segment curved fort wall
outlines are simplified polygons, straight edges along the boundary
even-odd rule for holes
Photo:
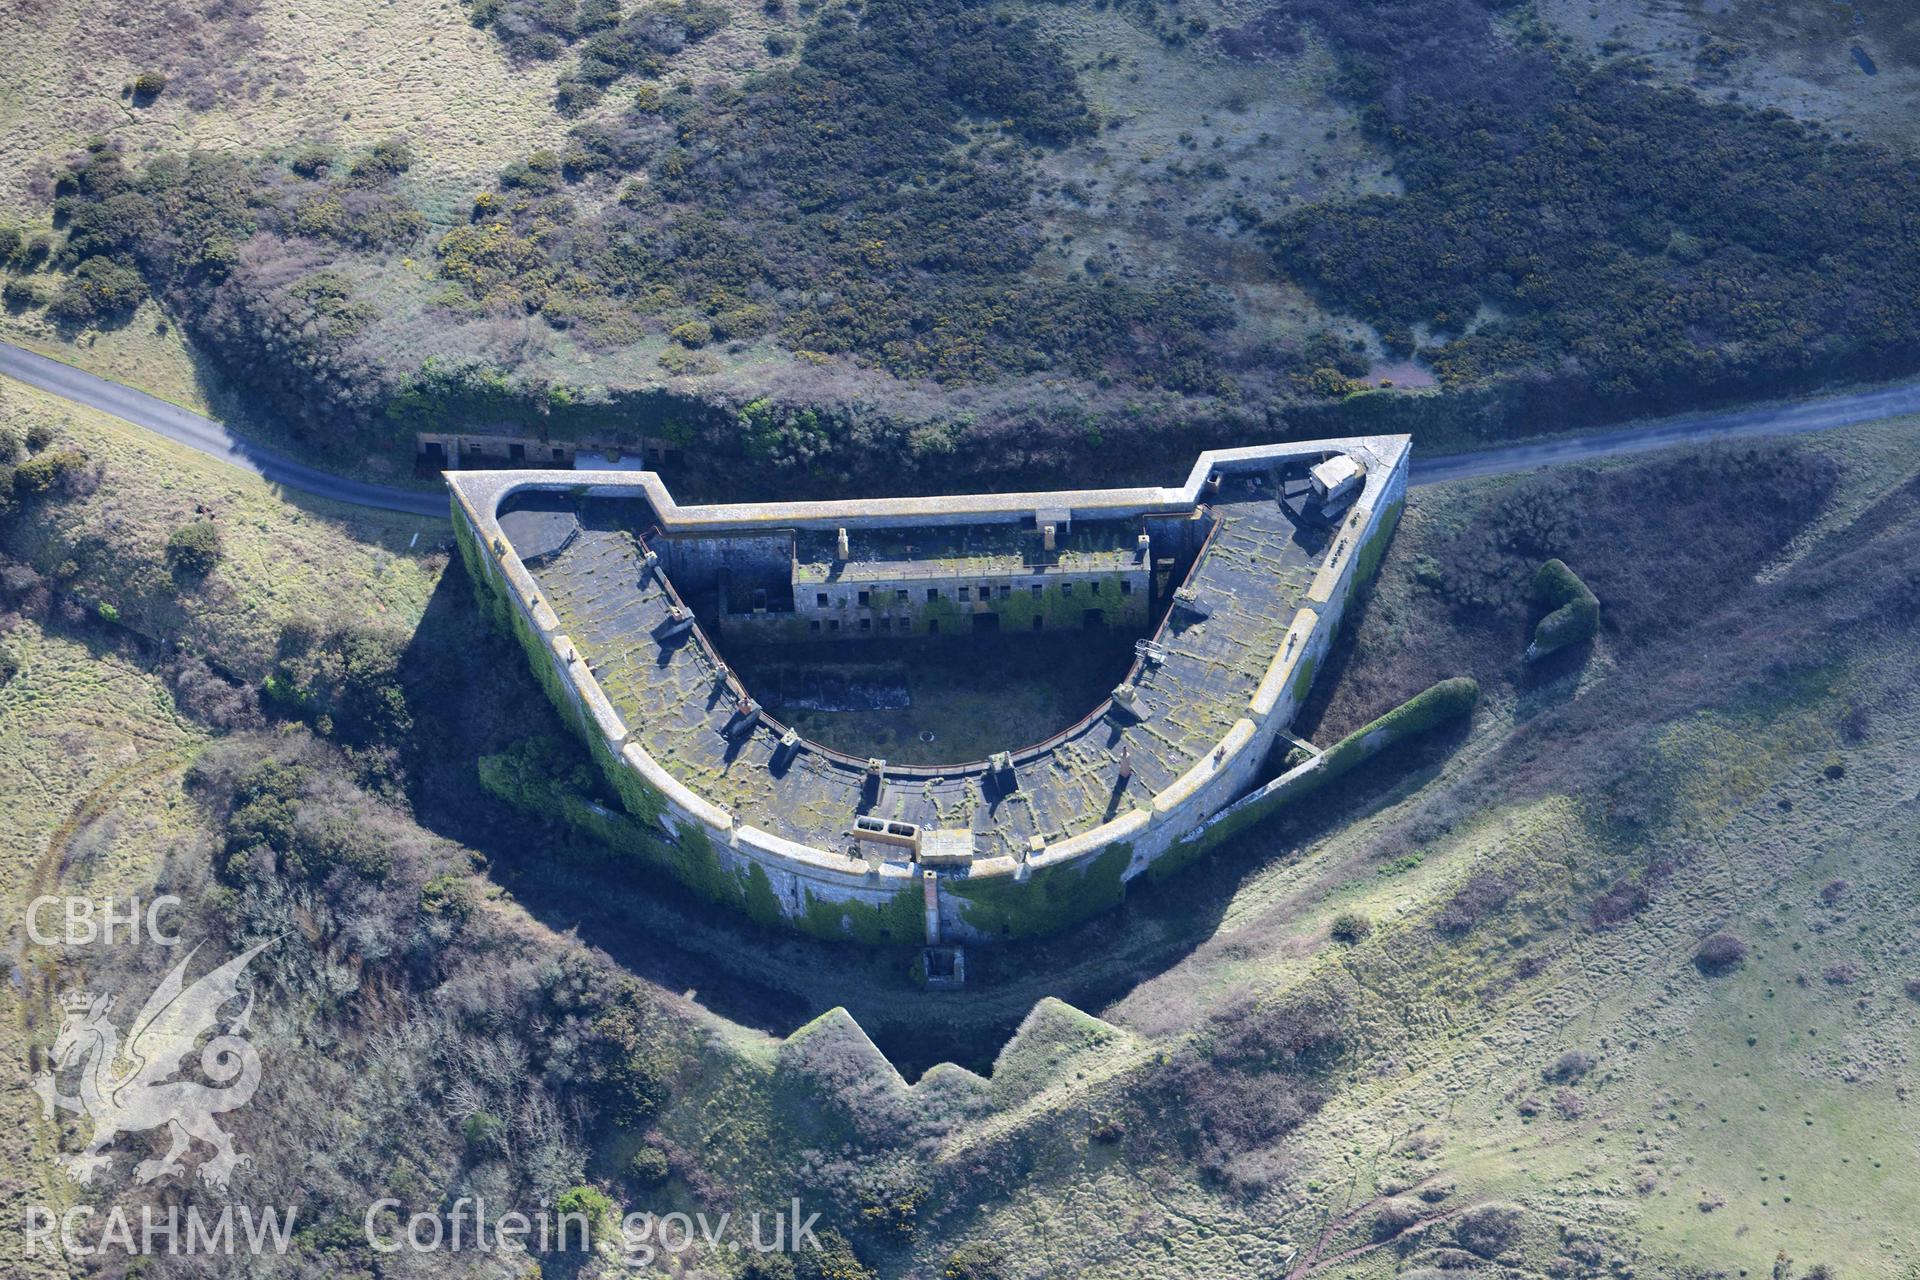
[[[1044,933],[1117,904],[1125,886],[1254,785],[1278,734],[1290,724],[1324,659],[1352,593],[1372,575],[1403,507],[1410,451],[1403,436],[1208,451],[1200,456],[1183,487],[814,503],[678,506],[655,474],[531,471],[450,473],[454,528],[467,569],[493,616],[516,634],[547,694],[589,750],[646,839],[650,861],[707,897],[733,904],[766,923],[784,922],[814,934],[881,941],[983,941]],[[535,489],[614,497],[645,496],[666,531],[750,533],[777,528],[885,527],[1023,519],[1040,510],[1070,511],[1073,519],[1126,518],[1192,512],[1211,474],[1269,470],[1289,460],[1331,451],[1365,451],[1371,463],[1363,490],[1345,513],[1282,643],[1230,729],[1183,774],[1139,806],[1027,856],[979,859],[966,869],[933,871],[898,862],[877,865],[778,836],[692,790],[654,760],[622,720],[501,529],[496,514],[507,496]]]

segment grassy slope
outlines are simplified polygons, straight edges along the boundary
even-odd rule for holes
[[[1827,784],[1819,773],[1823,749],[1788,751],[1756,770],[1750,749],[1755,731],[1791,738],[1832,721],[1834,703],[1821,697],[1730,731],[1713,716],[1675,732],[1662,766],[1688,785],[1712,775],[1680,822],[1706,845],[1643,918],[1624,930],[1581,938],[1557,958],[1546,982],[1509,993],[1438,989],[1450,1040],[1408,1057],[1408,1079],[1361,1086],[1316,1122],[1319,1164],[1359,1175],[1340,1202],[1353,1205],[1394,1182],[1434,1174],[1457,1182],[1461,1198],[1511,1200],[1537,1210],[1553,1225],[1653,1259],[1765,1271],[1776,1248],[1853,1273],[1898,1274],[1910,1261],[1894,1242],[1920,1188],[1883,1158],[1919,1137],[1898,1096],[1909,1087],[1898,1046],[1914,1031],[1913,1011],[1899,989],[1901,966],[1868,963],[1869,976],[1843,988],[1821,980],[1826,965],[1887,951],[1913,924],[1912,908],[1888,896],[1913,836],[1912,821],[1883,821],[1909,782],[1895,745],[1912,727],[1911,708],[1850,756],[1853,784]],[[1569,1048],[1595,1053],[1602,1065],[1575,1093],[1587,1110],[1578,1119],[1520,1114],[1521,1101],[1553,1096],[1540,1071]],[[1738,976],[1708,981],[1688,963],[1692,945],[1709,926],[1727,927],[1756,942],[1755,954]],[[1866,924],[1818,907],[1818,890],[1840,872],[1888,915]],[[1556,846],[1604,859],[1606,847],[1581,849],[1577,828],[1555,827]],[[1417,1130],[1427,1155],[1408,1161],[1404,1137]],[[1400,957],[1444,974],[1445,957]],[[1858,831],[1869,813],[1882,818],[1878,831]],[[1508,815],[1523,831],[1539,814]]]
[[[992,1220],[996,1235],[1048,1206],[1047,1236],[1027,1239],[1053,1265],[1103,1274],[1222,1274],[1247,1264],[1250,1237],[1275,1255],[1297,1247],[1363,1275],[1434,1259],[1368,1244],[1373,1199],[1427,1181],[1454,1186],[1430,1216],[1480,1201],[1516,1202],[1532,1210],[1520,1246],[1531,1269],[1546,1263],[1570,1236],[1662,1272],[1678,1263],[1766,1274],[1777,1249],[1854,1274],[1902,1275],[1914,1263],[1902,1229],[1920,1189],[1903,1157],[1920,1133],[1904,1102],[1916,1011],[1900,987],[1914,961],[1900,953],[1920,916],[1904,883],[1914,834],[1912,762],[1904,747],[1920,724],[1905,638],[1865,641],[1820,681],[1802,682],[1764,705],[1742,703],[1680,718],[1657,735],[1650,775],[1676,797],[1664,822],[1635,840],[1585,821],[1575,797],[1550,794],[1458,815],[1445,835],[1409,838],[1409,823],[1447,803],[1445,781],[1479,771],[1518,727],[1511,710],[1492,709],[1441,777],[1323,841],[1268,861],[1246,878],[1215,934],[1187,961],[1137,989],[1106,1016],[1164,1038],[1246,989],[1284,990],[1319,972],[1350,979],[1370,1027],[1370,1047],[1298,1144],[1295,1195],[1236,1206],[1176,1181],[1122,1186],[1111,1168],[1097,1177],[1138,1210],[1129,1239],[1103,1228],[1084,1164]],[[1454,945],[1429,928],[1434,906],[1483,865],[1525,869],[1514,907]],[[1649,910],[1616,931],[1586,928],[1586,903],[1651,844],[1680,862]],[[1693,944],[1714,927],[1740,932],[1755,952],[1737,976],[1709,981],[1691,966]],[[1898,462],[1892,476],[1911,482],[1920,461],[1912,436],[1883,431],[1834,443],[1852,461]],[[1595,1054],[1601,1066],[1573,1091],[1581,1116],[1561,1119],[1541,1070],[1570,1048]],[[1351,951],[1325,941],[1326,921],[1338,907],[1360,908],[1379,924],[1374,938]],[[1847,744],[1836,729],[1856,699],[1876,708],[1866,740]],[[1514,957],[1540,955],[1545,972],[1518,979]],[[1853,885],[1829,908],[1819,892],[1837,876]],[[1848,479],[1883,492],[1887,476],[1852,469]],[[1409,851],[1422,856],[1411,870],[1382,874]],[[1860,973],[1842,983],[1827,972],[1850,961]],[[1070,1149],[1071,1121],[1052,1135]],[[1608,696],[1603,678],[1583,696]]]
[[[0,150],[0,208],[35,220],[46,217],[45,199],[34,200],[30,187],[41,166],[96,134],[122,137],[132,151],[178,149],[183,141],[237,150],[283,147],[320,140],[355,148],[400,130],[414,137],[423,160],[415,179],[451,191],[564,134],[564,127],[549,107],[556,63],[513,69],[500,55],[492,35],[472,28],[461,6],[430,0],[394,0],[371,22],[364,7],[336,0],[298,6],[257,6],[258,39],[249,39],[237,24],[188,19],[195,31],[178,27],[182,11],[148,0],[126,5],[83,0],[51,6],[11,6],[0,12],[0,39],[10,51],[10,74],[0,101],[0,122],[9,141]],[[169,90],[149,106],[132,106],[121,92],[134,75],[153,68],[170,76]],[[189,43],[205,42],[214,70],[200,75]],[[205,110],[195,106],[196,79],[212,89]]]
[[[232,84],[202,110],[191,89],[198,76],[178,55],[184,32],[170,33],[151,3],[115,18],[116,38],[96,0],[77,0],[44,17],[0,14],[0,38],[22,51],[14,83],[0,97],[0,217],[36,231],[47,224],[52,169],[90,136],[105,134],[126,143],[130,163],[187,146],[251,153],[323,140],[350,151],[398,131],[412,138],[418,161],[402,185],[439,231],[464,221],[472,192],[487,188],[505,165],[541,147],[564,148],[569,121],[552,109],[553,79],[572,59],[515,67],[489,32],[473,30],[459,5],[397,0],[371,28],[344,4],[260,12],[257,40],[215,23],[200,29]],[[1030,11],[1063,45],[1107,124],[1098,137],[1041,157],[1048,177],[1086,186],[1086,201],[1049,190],[1034,210],[1052,244],[1040,270],[1077,271],[1091,253],[1119,252],[1126,274],[1146,283],[1173,274],[1206,278],[1233,295],[1246,337],[1297,339],[1321,327],[1368,332],[1324,314],[1300,290],[1277,277],[1267,253],[1232,236],[1228,208],[1237,202],[1269,213],[1301,201],[1396,190],[1385,157],[1361,139],[1353,110],[1331,98],[1332,62],[1320,50],[1279,72],[1237,61],[1202,43],[1168,46],[1139,19],[1116,11],[1036,5]],[[189,406],[245,422],[248,414],[149,302],[125,326],[63,334],[34,312],[0,314],[0,335]],[[884,394],[921,409],[946,402],[944,394],[841,361],[819,370],[762,341],[705,353],[721,366],[707,381],[733,391],[796,384],[827,400]],[[477,338],[424,313],[443,288],[429,256],[393,257],[365,280],[390,342],[411,363],[434,349],[469,355],[478,341],[499,355],[498,324]],[[584,351],[571,334],[536,324],[523,330],[512,359],[564,382],[643,385],[663,382],[658,334],[613,351]],[[732,0],[727,27],[673,59],[671,78],[729,82],[779,61],[765,46],[767,35],[806,26],[794,5],[774,15],[756,0]],[[121,86],[152,63],[177,81],[153,104],[135,107],[120,97]],[[614,120],[628,100],[625,83],[584,118]],[[394,471],[405,461],[396,449],[366,459],[367,472]],[[283,443],[274,423],[254,421],[249,433]],[[62,279],[58,271],[33,276],[50,290]],[[1225,7],[1206,15],[1219,25],[1236,19]],[[1196,172],[1170,178],[1175,163]]]
[[[1331,93],[1337,69],[1322,49],[1280,65],[1250,64],[1202,43],[1170,47],[1122,9],[1042,5],[1035,14],[1073,59],[1090,102],[1105,123],[1098,137],[1042,156],[1042,169],[1054,179],[1079,185],[1089,198],[1079,202],[1056,192],[1043,199],[1044,227],[1058,242],[1046,260],[1061,271],[1082,268],[1089,258],[1116,246],[1130,271],[1148,277],[1174,271],[1208,280],[1232,294],[1247,332],[1265,339],[1298,342],[1312,329],[1344,326],[1277,273],[1268,255],[1233,236],[1229,205],[1240,202],[1270,216],[1301,203],[1398,192],[1390,161],[1360,135],[1356,113]],[[1192,172],[1212,163],[1222,167],[1219,176],[1170,174],[1176,164]],[[1365,326],[1354,325],[1351,336],[1371,337]],[[1205,14],[1223,24],[1231,14]]]
[[[165,686],[139,659],[114,650],[111,637],[52,635],[29,625],[10,632],[5,644],[21,661],[21,672],[0,690],[0,850],[0,907],[17,947],[25,947],[24,931],[12,933],[31,899],[45,892],[124,893],[162,848],[182,834],[182,819],[191,812],[179,792],[179,771],[205,734],[177,716]],[[27,1204],[64,1205],[71,1194],[59,1172],[41,1159],[52,1151],[51,1132],[39,1123],[39,1103],[21,1087],[0,1094],[0,1211],[11,1224],[21,1222]],[[39,1000],[67,983],[40,957],[16,951],[14,959],[30,977],[29,996],[13,983],[0,986],[0,1050],[9,1062],[25,1064],[27,1043],[45,1048],[57,1027],[46,1022]],[[0,1269],[10,1276],[66,1275],[66,1268],[25,1257],[19,1231],[0,1232]]]
[[[0,417],[21,434],[29,421],[48,421],[106,469],[96,493],[62,507],[52,521],[16,522],[6,533],[6,549],[48,572],[70,558],[81,568],[70,587],[86,598],[114,603],[125,622],[153,638],[177,641],[254,680],[266,675],[280,630],[290,621],[381,626],[409,633],[417,624],[445,561],[445,523],[307,499],[289,501],[258,479],[107,415],[10,382],[0,394]],[[195,518],[197,506],[212,510],[224,541],[224,562],[202,585],[178,589],[163,565],[163,547],[171,530]]]
[[[1665,78],[1715,95],[1736,94],[1749,103],[1776,107],[1799,117],[1824,121],[1834,128],[1898,146],[1910,145],[1915,97],[1920,94],[1920,19],[1903,0],[1857,0],[1847,5],[1752,4],[1748,5],[1677,5],[1654,0],[1540,0],[1539,13],[1583,49],[1598,54],[1602,47],[1644,58]],[[1857,46],[1876,64],[1876,73],[1868,76],[1852,55]]]

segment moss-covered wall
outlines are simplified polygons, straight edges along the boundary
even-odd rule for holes
[[[807,892],[805,910],[794,923],[804,931],[823,938],[842,938],[871,944],[916,943],[924,940],[923,903],[917,886],[901,891],[879,906],[862,901],[826,899]]]
[[[1192,837],[1173,846],[1148,868],[1148,877],[1157,881],[1175,873],[1230,838],[1316,790],[1386,748],[1429,731],[1449,721],[1470,714],[1478,699],[1478,684],[1470,678],[1458,677],[1441,681],[1348,736],[1315,759],[1291,771],[1226,810]]]
[[[1289,691],[1292,701],[1296,707],[1303,702],[1311,688],[1317,665],[1316,657],[1310,653],[1303,656],[1298,665]]]
[[[1378,568],[1404,509],[1404,497],[1393,501],[1384,511],[1358,553],[1352,588],[1357,589],[1371,581]]]
[[[962,901],[959,918],[967,928],[986,938],[1032,937],[1056,931],[1118,905],[1124,894],[1124,874],[1133,856],[1133,844],[1115,841],[1088,862],[1043,868],[1020,882],[1009,876],[943,879],[941,888]]]

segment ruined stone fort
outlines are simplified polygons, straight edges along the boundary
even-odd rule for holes
[[[1372,573],[1403,507],[1410,441],[1392,435],[1204,452],[1179,487],[739,505],[679,505],[652,471],[450,471],[458,543],[489,610],[516,634],[553,701],[593,754],[621,806],[589,805],[622,848],[708,897],[821,936],[926,944],[930,979],[947,978],[961,946],[1050,931],[1116,904],[1130,881],[1163,875],[1202,848],[1208,827],[1265,777],[1355,591]],[[910,764],[820,743],[783,720],[728,652],[826,646],[914,656],[1036,633],[1118,631],[1135,635],[1125,676],[1074,721],[1034,741],[1011,740],[972,759]]]

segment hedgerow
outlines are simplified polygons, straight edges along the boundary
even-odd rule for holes
[[[1533,583],[1533,596],[1537,604],[1550,610],[1537,624],[1526,655],[1529,662],[1566,647],[1591,640],[1598,632],[1599,602],[1593,593],[1565,563],[1558,559],[1549,559],[1541,565]]]
[[[1456,677],[1441,681],[1341,740],[1324,754],[1321,767],[1327,779],[1338,776],[1370,756],[1448,721],[1470,714],[1478,699],[1479,685],[1469,677]]]

